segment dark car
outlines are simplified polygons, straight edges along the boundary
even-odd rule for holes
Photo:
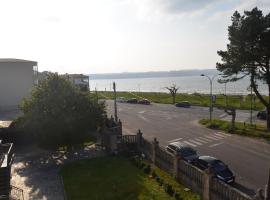
[[[143,100],[139,100],[138,103],[139,104],[150,105],[150,101],[147,99],[141,99]]]
[[[134,103],[134,104],[138,103],[138,100],[135,98],[130,98],[132,99],[128,99],[127,102],[128,103]]]
[[[192,163],[196,161],[198,157],[197,152],[192,148],[188,145],[184,143],[178,142],[172,142],[174,143],[170,143],[166,148],[167,151],[172,153],[175,154],[179,154],[183,160],[188,161],[186,162]]]
[[[178,107],[190,108],[191,106],[191,104],[187,101],[181,101],[183,102],[176,103],[175,106]]]
[[[257,114],[257,118],[262,120],[266,120],[267,118],[267,114],[266,110],[262,111],[259,111]]]
[[[227,183],[234,183],[235,179],[235,177],[232,172],[227,165],[222,162],[222,161],[210,156],[199,156],[196,162],[196,164],[200,169],[204,170],[210,167],[212,168],[215,176],[222,181],[226,182]]]

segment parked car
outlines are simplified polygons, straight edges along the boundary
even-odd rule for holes
[[[178,142],[172,142],[174,143],[170,143],[166,148],[167,151],[173,153],[173,154],[177,154],[181,155],[181,158],[186,161],[190,163],[194,163],[197,159],[198,157],[197,153],[193,148],[188,145],[184,143]]]
[[[200,169],[204,170],[210,167],[212,168],[215,176],[222,181],[226,182],[227,183],[234,183],[235,179],[235,177],[232,172],[227,165],[222,162],[222,161],[210,156],[199,156],[196,162],[196,164]]]
[[[191,106],[191,104],[187,101],[181,101],[183,102],[176,103],[175,106],[178,107],[190,108]]]
[[[123,103],[127,102],[127,101],[124,97],[120,97],[116,99],[116,102]]]
[[[266,110],[262,111],[259,111],[257,114],[257,118],[262,120],[266,120],[267,118],[267,114]]]
[[[147,99],[143,99],[138,101],[139,104],[150,105],[150,101]]]
[[[130,98],[132,99],[128,99],[127,102],[127,103],[131,103],[135,104],[139,102],[138,101],[136,98]]]

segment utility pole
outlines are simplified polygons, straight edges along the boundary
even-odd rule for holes
[[[114,81],[113,83],[114,97],[114,105],[115,117],[115,121],[118,122],[117,111],[116,97],[116,86]]]
[[[212,124],[212,119],[213,105],[213,100],[212,87],[214,78],[218,75],[220,74],[217,74],[213,76],[212,77],[211,79],[208,75],[202,74],[200,75],[203,76],[204,76],[208,78],[210,83],[210,104],[209,108],[210,120],[210,124]]]
[[[250,87],[251,91],[250,104],[251,102],[250,109],[250,123],[252,126],[253,121],[252,117],[253,113],[253,91],[252,87]]]

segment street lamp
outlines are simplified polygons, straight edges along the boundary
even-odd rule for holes
[[[217,74],[210,78],[208,75],[202,74],[200,75],[203,76],[204,76],[208,78],[210,82],[210,104],[209,108],[210,118],[210,124],[212,124],[212,118],[213,106],[213,102],[212,89],[213,81],[216,76],[220,74]]]

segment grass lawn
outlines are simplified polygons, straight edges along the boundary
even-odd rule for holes
[[[270,132],[267,131],[266,126],[262,125],[251,125],[247,123],[240,122],[236,122],[235,125],[235,129],[234,131],[230,131],[230,124],[232,124],[228,121],[227,121],[216,119],[214,119],[211,125],[209,119],[202,119],[198,122],[201,124],[207,126],[205,127],[221,130],[234,134],[237,134],[252,137],[263,138],[269,140],[270,140]]]
[[[171,95],[167,93],[149,92],[117,92],[117,97],[124,97],[128,99],[131,98],[146,98],[150,100],[152,102],[158,103],[171,104],[172,103],[172,99]],[[209,106],[210,100],[209,95],[196,93],[192,94],[178,93],[176,97],[176,102],[184,101],[188,101],[192,104],[194,105],[205,106]],[[237,109],[245,109],[249,110],[250,108],[251,102],[251,98],[249,95],[245,96],[237,95],[228,95],[227,99],[228,103],[228,105],[236,108]],[[220,94],[221,95],[216,95],[216,102],[213,106],[220,107],[225,107],[226,103],[226,98],[225,96]],[[105,92],[99,91],[98,93],[98,97],[101,98],[113,99],[113,92]],[[265,108],[261,103],[258,98],[255,98],[253,109],[256,110],[262,110]],[[263,98],[268,99],[266,96]]]
[[[126,158],[118,157],[107,157],[105,158],[98,158],[78,161],[65,166],[60,172],[63,179],[65,189],[68,199],[81,200],[89,200],[87,199],[96,200],[172,200],[176,198],[170,197],[164,190],[154,179],[145,174],[128,160]],[[182,199],[193,200],[200,199],[199,196],[191,192],[185,192],[184,187],[175,181],[167,174],[157,169],[157,174],[165,180],[170,182],[181,195]]]

